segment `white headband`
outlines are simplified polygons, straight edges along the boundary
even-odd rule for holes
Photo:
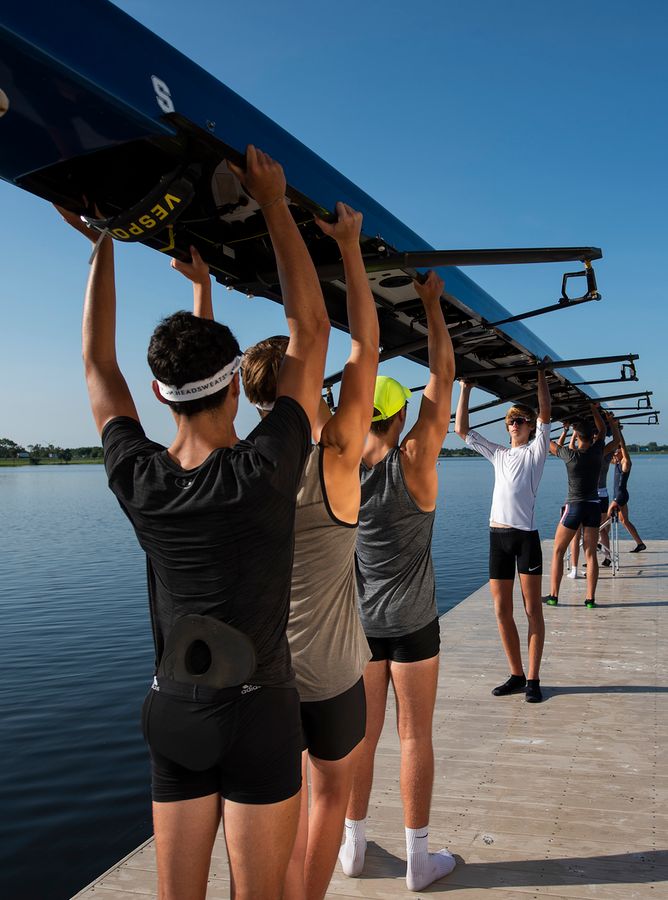
[[[214,375],[204,380],[185,384],[179,388],[167,385],[157,381],[158,388],[162,396],[168,401],[188,401],[213,394],[221,390],[228,385],[241,365],[242,357],[238,356]]]
[[[266,402],[264,403],[256,403],[255,406],[259,411],[263,411],[267,412],[273,410],[275,403],[273,402]]]

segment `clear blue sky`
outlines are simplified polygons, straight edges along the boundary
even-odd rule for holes
[[[614,0],[551,4],[516,0],[350,2],[324,5],[305,0],[243,4],[204,0],[186,5],[170,0],[119,0],[117,5],[193,59],[305,143],[438,248],[583,245],[602,246],[605,256],[596,268],[604,300],[528,323],[562,358],[640,352],[638,389],[651,388],[668,424],[665,345],[668,326],[664,285],[667,238],[666,115],[668,5],[656,0],[631,5]],[[0,181],[2,252],[0,368],[4,390],[0,435],[23,443],[48,442],[68,446],[99,443],[88,409],[80,362],[79,327],[88,248],[80,237],[66,229],[44,202]],[[170,442],[171,420],[152,397],[144,348],[159,317],[190,304],[189,288],[159,254],[137,245],[118,248],[119,356],[147,430],[155,439]],[[514,313],[557,299],[563,266],[470,269],[470,274]],[[215,287],[216,316],[230,324],[243,346],[283,329],[280,307],[259,298],[251,301]],[[411,384],[421,384],[425,370],[406,362],[392,362],[381,369]],[[668,442],[668,426],[627,429],[628,440]],[[347,348],[344,336],[333,338],[328,369],[339,368]],[[256,421],[254,411],[244,404],[238,421],[241,435]],[[113,47],[101,50],[113,66]],[[598,377],[617,374],[608,367]]]

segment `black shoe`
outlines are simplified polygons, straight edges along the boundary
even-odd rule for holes
[[[526,685],[526,701],[530,703],[538,703],[543,700],[542,691],[541,693],[539,679],[533,679],[535,680],[528,679]]]
[[[543,597],[543,602],[548,605],[553,606],[558,606],[558,597],[554,595],[548,595],[545,597]]]
[[[526,684],[526,679],[524,675],[520,676],[510,675],[507,681],[493,689],[491,693],[495,696],[503,696],[521,692],[525,690]]]
[[[590,609],[597,608],[596,600],[592,599],[585,599],[584,604],[585,607]]]
[[[640,542],[635,548],[628,552],[635,553],[641,552],[647,549],[646,545],[642,542]]]

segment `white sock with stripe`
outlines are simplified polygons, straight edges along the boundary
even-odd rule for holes
[[[456,860],[445,848],[433,853],[428,853],[428,826],[423,828],[413,829],[406,827],[407,866],[406,883],[409,890],[414,891],[419,891],[436,881],[446,876],[455,868]]]
[[[366,818],[359,820],[353,820],[346,818],[344,830],[344,842],[341,846],[338,855],[344,874],[350,877],[357,877],[363,872],[367,844],[365,832],[366,826]]]

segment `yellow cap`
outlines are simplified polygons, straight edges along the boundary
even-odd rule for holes
[[[411,391],[394,379],[388,376],[377,376],[375,385],[374,400],[374,406],[380,414],[373,417],[372,421],[375,422],[388,419],[400,410],[401,410],[411,395]]]

